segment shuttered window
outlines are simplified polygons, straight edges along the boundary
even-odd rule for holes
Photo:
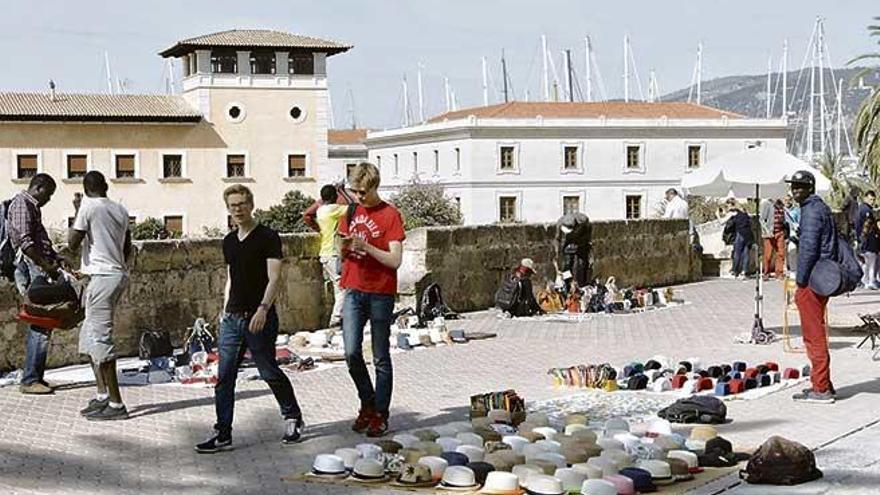
[[[67,155],[67,178],[81,178],[87,173],[87,155],[75,155]]]
[[[164,216],[164,226],[166,231],[173,237],[178,237],[182,235],[183,231],[183,216]]]
[[[116,178],[135,178],[135,155],[131,154],[127,155],[116,155],[115,158]]]
[[[231,178],[240,177],[245,177],[245,164],[246,162],[245,155],[239,154],[234,155],[227,155],[227,177]]]
[[[163,177],[166,178],[182,177],[182,155],[178,154],[167,154],[163,156]]]
[[[17,156],[17,178],[22,179],[30,178],[37,174],[38,170],[38,156],[35,154],[25,154]]]
[[[288,156],[288,177],[305,177],[306,173],[306,156],[302,154],[292,154]]]

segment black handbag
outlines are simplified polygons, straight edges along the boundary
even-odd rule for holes
[[[139,358],[145,360],[150,360],[161,357],[171,357],[173,354],[173,347],[169,336],[166,332],[154,331],[144,331],[141,335],[139,346]]]

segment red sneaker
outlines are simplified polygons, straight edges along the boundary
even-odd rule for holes
[[[372,408],[362,407],[359,411],[358,415],[352,426],[352,430],[359,433],[364,433],[369,426],[373,417],[376,413]]]
[[[367,430],[367,437],[382,437],[388,432],[388,416],[380,413],[374,413],[369,423]]]

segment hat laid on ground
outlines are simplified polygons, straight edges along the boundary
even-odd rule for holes
[[[597,439],[598,435],[594,431],[583,425],[568,425],[566,429],[565,435],[574,439],[583,439],[595,443]]]
[[[631,376],[627,379],[626,386],[627,390],[643,390],[647,388],[648,382],[648,377],[643,374],[637,374]]]
[[[366,483],[377,483],[387,481],[384,464],[380,461],[368,458],[358,460],[355,464],[351,474],[347,479],[351,481]]]
[[[533,428],[533,432],[543,435],[545,439],[552,440],[558,433],[558,431],[551,427],[546,426],[540,427]]]
[[[403,458],[404,462],[411,463],[415,463],[421,458],[428,455],[424,450],[413,448],[404,448],[397,454]]]
[[[566,458],[562,454],[551,452],[545,452],[535,456],[533,459],[533,462],[541,461],[545,461],[553,463],[557,468],[564,467],[568,465]]]
[[[609,475],[618,474],[619,469],[616,463],[613,459],[600,457],[593,457],[588,460],[587,464],[598,468],[602,470],[603,477]]]
[[[511,424],[511,414],[509,411],[502,409],[493,409],[488,412],[487,416],[491,423],[498,423]]]
[[[476,417],[471,420],[472,429],[481,428],[488,428],[493,422],[487,417]]]
[[[453,428],[459,433],[473,431],[474,427],[471,422],[467,421],[455,421],[447,424]]]
[[[686,450],[670,450],[667,455],[667,459],[675,459],[682,460],[686,462],[691,473],[698,473],[703,472],[703,468],[699,466],[699,462],[697,454]]]
[[[443,452],[443,448],[439,444],[432,442],[420,441],[413,445],[412,449],[413,448],[423,451],[425,455],[435,456],[439,456]]]
[[[582,425],[586,426],[588,423],[588,419],[586,415],[582,414],[568,414],[563,418],[564,426],[575,425]]]
[[[484,448],[487,454],[496,452],[504,450],[512,450],[511,446],[505,443],[497,441],[489,441],[491,442],[486,442]]]
[[[511,473],[518,477],[520,487],[525,487],[527,479],[532,476],[535,475],[543,474],[544,472],[541,467],[531,464],[523,464],[519,465],[516,465],[512,468]]]
[[[427,441],[432,442],[441,436],[431,429],[422,429],[420,430],[416,430],[411,434],[416,437],[421,441]]]
[[[534,261],[530,258],[523,258],[520,263],[520,267],[521,266],[528,269],[532,271],[534,271],[535,264]]]
[[[587,475],[581,471],[571,468],[558,468],[554,474],[554,477],[561,481],[563,486],[563,490],[569,493],[579,493],[582,484],[587,479]]]
[[[490,428],[489,429],[483,428],[478,428],[473,431],[473,433],[481,437],[484,442],[497,441],[501,441],[504,435]],[[498,425],[492,425],[495,426],[500,426]]]
[[[628,422],[624,419],[620,418],[613,418],[606,421],[604,425],[604,429],[606,432],[614,430],[630,431],[630,426]]]
[[[383,439],[376,442],[375,441],[375,445],[379,446],[384,453],[396,454],[404,447],[401,443],[394,440]]]
[[[585,449],[575,444],[576,445],[567,445],[563,448],[562,455],[565,457],[567,464],[572,465],[574,464],[587,462],[593,452],[589,452]]]
[[[633,466],[634,460],[632,456],[623,450],[613,450],[606,450],[601,452],[600,456],[609,459],[613,461],[619,469],[621,469]]]
[[[619,495],[636,495],[633,480],[623,475],[618,474],[605,477],[604,480],[610,482],[615,486],[616,492]]]
[[[560,467],[558,463],[550,460],[542,459],[533,459],[528,462],[534,465],[541,469],[544,474],[551,475]]]
[[[459,452],[443,452],[439,456],[447,461],[449,466],[463,466],[470,462],[467,455]]]
[[[654,438],[653,444],[666,451],[674,450],[682,448],[684,445],[684,439],[676,437],[671,434],[667,435],[662,435]]]
[[[617,487],[611,482],[604,479],[588,479],[583,482],[580,490],[580,494],[585,495],[618,495]]]
[[[482,485],[484,484],[488,474],[495,471],[495,467],[491,464],[484,462],[480,461],[478,462],[472,462],[467,465],[475,474],[475,479],[478,485]]]
[[[441,437],[453,437],[453,438],[457,435],[458,431],[456,427],[449,424],[442,424],[444,425],[439,425],[431,428]]]
[[[700,466],[717,467],[732,467],[741,461],[749,458],[748,454],[734,453],[731,442],[719,436],[706,441],[703,455],[698,456]]]
[[[542,412],[533,412],[527,414],[526,418],[526,422],[532,423],[538,426],[549,426],[549,418],[547,414]]]
[[[435,443],[439,445],[443,448],[443,452],[454,452],[457,448],[457,447],[461,446],[463,442],[457,438],[444,436],[437,439]]]
[[[342,457],[332,454],[319,454],[314,459],[311,471],[307,475],[316,477],[342,479],[348,474]]]
[[[439,481],[448,466],[448,462],[444,459],[440,457],[430,456],[426,456],[418,459],[418,464],[426,466],[431,470],[432,476],[435,481]]]
[[[571,468],[579,471],[586,475],[590,479],[597,479],[602,478],[603,474],[602,469],[596,466],[583,462],[585,463],[581,463],[573,464]]]
[[[665,460],[669,465],[674,481],[687,481],[693,479],[694,475],[690,471],[688,463],[682,459],[674,458],[668,458]]]
[[[603,450],[608,449],[619,449],[623,450],[625,448],[624,444],[620,441],[613,438],[601,438],[596,441],[597,445],[603,449]]]
[[[400,475],[391,484],[396,486],[416,488],[425,487],[433,487],[437,482],[433,477],[431,469],[427,466],[420,464],[403,464]]]
[[[490,430],[494,432],[503,436],[504,435],[516,434],[519,430],[514,426],[509,424],[501,423],[492,423],[486,428],[481,428],[481,430]]]
[[[633,481],[635,490],[639,493],[647,493],[656,492],[657,488],[652,479],[652,475],[649,471],[639,468],[628,468],[621,470],[620,474],[629,478]]]
[[[461,432],[454,437],[459,440],[462,444],[471,445],[478,447],[483,447],[485,442],[483,438],[479,435],[475,433],[471,432]]]
[[[531,443],[523,446],[521,453],[525,456],[527,460],[536,456],[542,453],[546,452],[543,447],[535,443]]]
[[[652,392],[659,393],[667,392],[673,390],[672,377],[667,376],[657,377],[657,379],[651,383],[650,388]]]
[[[646,470],[651,474],[652,480],[655,484],[669,484],[674,482],[669,464],[662,460],[650,459],[645,460],[638,460],[636,463],[636,467]]]
[[[512,450],[518,453],[522,453],[523,447],[531,442],[526,438],[522,436],[518,435],[509,435],[502,437],[502,442],[510,446]]]
[[[408,448],[420,440],[417,436],[410,434],[398,434],[394,436],[391,439],[401,444],[404,448]]]
[[[707,441],[710,439],[718,436],[718,432],[714,427],[706,425],[699,425],[692,428],[689,439],[694,440],[698,440]]]
[[[545,439],[544,440],[540,440],[534,443],[540,447],[544,450],[548,452],[553,452],[560,453],[562,450],[562,445],[559,441]]]
[[[572,424],[565,426],[563,435],[570,436],[574,433],[585,430],[590,431],[586,425],[582,424]]]
[[[333,453],[343,459],[344,465],[347,470],[351,470],[358,459],[360,459],[360,454],[358,450],[353,448],[339,448]]]
[[[506,456],[501,452],[497,452],[493,453],[485,454],[483,461],[490,464],[498,471],[505,471],[510,472],[512,468],[515,464]]]
[[[470,445],[460,445],[456,450],[456,452],[461,453],[467,456],[469,463],[480,462],[484,460],[485,452],[483,448]]]
[[[455,491],[472,491],[480,486],[476,483],[475,474],[470,468],[460,465],[456,466],[450,465],[445,471],[439,485],[439,489]]]
[[[645,370],[661,370],[662,366],[660,362],[654,359],[649,359],[649,360],[645,362],[644,367]]]
[[[517,476],[508,472],[494,471],[487,474],[483,488],[477,493],[487,495],[519,495],[523,493],[519,486],[519,480]]]
[[[638,442],[626,450],[638,459],[650,459],[661,460],[665,459],[667,455],[665,450],[658,445],[652,443]]]
[[[545,475],[534,475],[529,477],[527,481],[526,492],[530,495],[565,495],[566,491],[564,489],[561,481],[553,476]]]
[[[546,438],[542,434],[532,431],[524,431],[520,430],[519,435],[525,438],[531,442],[535,442]]]
[[[646,436],[651,437],[657,437],[661,435],[671,435],[672,431],[672,427],[670,422],[664,419],[657,418],[652,420],[649,424],[647,429]]]
[[[622,443],[626,450],[632,449],[634,445],[641,443],[640,438],[633,434],[628,432],[622,432],[614,435],[614,439]]]
[[[359,452],[362,458],[367,459],[379,459],[380,455],[383,453],[382,448],[378,445],[370,443],[362,443],[355,446]]]

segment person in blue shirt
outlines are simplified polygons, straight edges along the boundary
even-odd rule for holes
[[[787,244],[787,267],[790,272],[796,272],[797,266],[797,248],[799,227],[801,214],[800,213],[800,207],[792,198],[791,194],[787,194],[783,197],[783,201],[785,212],[785,220],[789,226],[789,236]]]
[[[727,221],[725,226],[725,230],[731,230],[735,232],[732,257],[733,257],[733,264],[731,275],[738,279],[744,279],[748,271],[750,250],[755,241],[750,216],[739,205],[734,198],[730,198],[727,203],[732,215]]]
[[[859,238],[859,249],[863,262],[864,275],[862,281],[863,285],[868,289],[875,290],[879,289],[877,278],[877,268],[878,252],[880,252],[880,230],[878,230],[877,222],[873,216],[868,216],[863,223],[863,229]]]

